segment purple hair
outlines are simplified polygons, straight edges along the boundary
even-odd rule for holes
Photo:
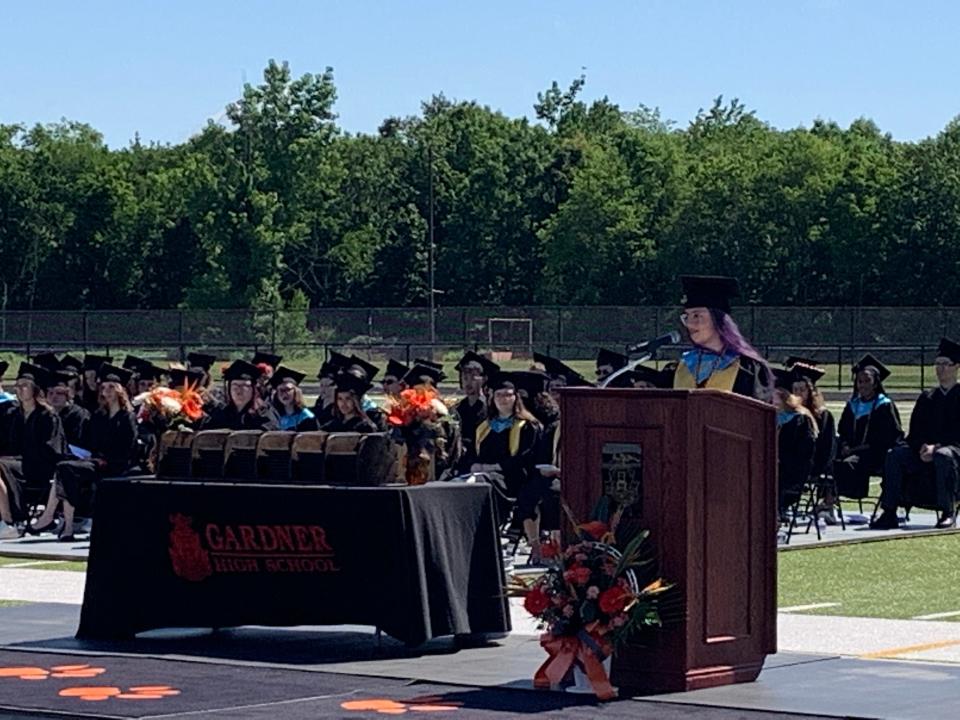
[[[752,359],[760,364],[762,369],[761,378],[766,380],[765,388],[768,392],[773,390],[773,374],[768,363],[760,354],[743,336],[739,328],[731,315],[719,309],[709,308],[710,313],[716,330],[725,350],[729,350]]]

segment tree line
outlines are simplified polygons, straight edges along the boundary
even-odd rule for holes
[[[260,84],[248,85],[225,117],[177,146],[140,143],[111,151],[93,127],[65,120],[55,125],[0,125],[0,309],[213,308],[301,309],[328,306],[421,306],[428,303],[428,226],[433,196],[437,290],[444,305],[659,304],[678,301],[678,273],[731,274],[740,278],[744,302],[782,305],[960,305],[960,118],[933,138],[899,143],[864,118],[845,128],[819,119],[808,129],[777,130],[737,101],[718,99],[682,128],[645,105],[626,111],[607,98],[588,103],[580,99],[584,78],[537,94],[534,122],[437,95],[414,117],[385,118],[375,135],[350,135],[337,126],[333,71],[294,77],[286,63],[269,62]]]

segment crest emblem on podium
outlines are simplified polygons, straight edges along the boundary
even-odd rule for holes
[[[212,575],[212,570],[208,551],[202,547],[200,535],[193,529],[191,517],[178,513],[168,516],[173,527],[169,535],[169,553],[174,573],[181,578],[193,582],[198,582]]]
[[[601,469],[603,494],[609,497],[620,505],[638,510],[642,499],[642,483],[643,469],[642,446],[634,443],[606,443],[603,448]]]

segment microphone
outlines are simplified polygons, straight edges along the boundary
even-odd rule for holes
[[[681,336],[679,332],[675,330],[663,335],[645,342],[634,345],[627,348],[627,354],[633,354],[643,352],[652,355],[656,350],[665,345],[674,344],[679,344],[681,340]]]

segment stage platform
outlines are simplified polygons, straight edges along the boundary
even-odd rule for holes
[[[544,656],[534,635],[517,633],[483,647],[457,648],[451,639],[437,639],[413,651],[386,637],[378,640],[372,628],[351,626],[280,628],[247,627],[221,631],[189,630],[152,631],[125,642],[81,642],[72,638],[80,615],[77,605],[35,603],[0,609],[0,717],[181,718],[265,718],[380,717],[391,714],[440,718],[513,717],[534,713],[553,718],[703,718],[755,720],[794,718],[887,718],[927,720],[949,713],[960,677],[960,665],[859,659],[832,655],[783,653],[770,657],[757,682],[686,693],[627,699],[603,705],[581,696],[532,690],[530,678]]]

